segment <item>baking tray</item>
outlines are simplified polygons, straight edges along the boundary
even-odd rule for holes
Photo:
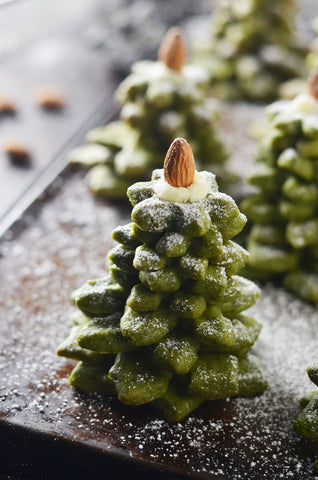
[[[288,479],[307,480],[315,477],[313,467],[316,445],[299,437],[293,430],[293,422],[299,412],[298,399],[313,387],[306,375],[306,367],[317,360],[317,308],[304,303],[278,286],[271,284],[263,285],[261,298],[250,312],[264,325],[261,335],[253,350],[259,357],[262,368],[269,381],[269,388],[262,396],[251,399],[232,398],[227,400],[206,402],[180,424],[168,424],[147,407],[126,407],[113,398],[78,393],[67,385],[67,377],[73,366],[74,362],[55,356],[56,347],[69,333],[69,314],[74,310],[69,299],[70,293],[88,279],[104,275],[106,253],[112,247],[111,232],[115,226],[129,222],[131,209],[128,203],[113,203],[92,197],[86,186],[83,171],[65,166],[66,151],[70,148],[71,143],[12,211],[2,224],[4,232],[0,244],[1,315],[0,328],[0,428],[1,448],[7,461],[0,463],[0,473],[8,473],[14,478],[55,478],[62,473],[64,478],[87,479],[94,474],[119,479],[123,478],[236,480]],[[246,188],[244,181],[250,170],[255,152],[255,144],[247,135],[249,126],[263,117],[263,107],[244,104],[223,105],[220,133],[231,154],[230,166],[242,178],[233,194],[238,198]],[[91,121],[90,127],[103,117],[109,120],[109,109],[106,104]]]

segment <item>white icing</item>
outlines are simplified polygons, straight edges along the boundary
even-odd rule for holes
[[[191,80],[196,83],[203,83],[208,82],[208,75],[207,70],[198,65],[188,64],[183,68],[184,74],[189,80]]]
[[[273,114],[283,114],[289,115],[293,117],[302,119],[307,118],[310,116],[318,120],[318,101],[311,95],[305,92],[298,94],[292,101],[284,100],[275,102],[268,107],[267,106],[267,111],[270,115]]]
[[[185,78],[190,82],[195,84],[200,83],[206,83],[208,80],[208,76],[206,71],[201,66],[195,65],[186,65],[179,71],[175,71],[167,67],[163,62],[159,61],[140,61],[135,63],[132,69],[133,73],[144,76],[147,82],[151,83],[152,81],[161,80],[166,80],[170,81],[174,83],[183,83]]]
[[[309,94],[304,92],[296,96],[292,101],[292,108],[296,111],[305,113],[318,115],[318,102],[313,96]]]
[[[196,171],[195,170],[194,181],[190,186],[186,187],[175,187],[169,184],[163,179],[158,180],[154,184],[154,190],[157,195],[160,199],[172,202],[179,202],[183,203],[188,202],[197,202],[205,198],[209,190],[209,186],[204,176]]]

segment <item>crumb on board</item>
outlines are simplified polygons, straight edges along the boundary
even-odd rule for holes
[[[17,108],[14,102],[8,97],[9,98],[4,97],[0,97],[0,116],[5,115],[13,115],[17,112]]]
[[[3,143],[3,149],[12,163],[18,166],[29,166],[31,162],[31,154],[29,149],[23,144],[15,140],[8,140]]]
[[[46,110],[60,110],[65,107],[66,101],[64,93],[56,87],[40,87],[34,91],[34,99],[36,104],[40,107]]]

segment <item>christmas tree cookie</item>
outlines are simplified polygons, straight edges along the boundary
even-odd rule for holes
[[[315,441],[316,443],[318,440],[318,390],[309,393],[300,400],[300,404],[303,409],[301,413],[298,417],[294,423],[295,431],[304,437]],[[314,364],[314,365],[307,369],[308,375],[311,381],[318,387],[318,364]],[[318,473],[318,458],[315,464],[315,469]]]
[[[274,103],[267,108],[269,125],[261,142],[255,171],[249,180],[259,191],[242,201],[241,208],[246,215],[251,225],[247,246],[250,255],[248,266],[250,273],[259,278],[283,279],[284,286],[305,300],[311,302],[318,302],[318,70],[314,70],[309,80],[307,92],[298,95],[292,100],[283,100]]]
[[[186,55],[184,42],[179,28],[173,28],[167,34],[160,47],[157,61],[139,61],[133,65],[132,72],[120,85],[116,93],[116,98],[121,105],[120,119],[88,133],[87,144],[73,151],[70,156],[71,161],[91,168],[88,174],[88,183],[91,190],[95,194],[114,199],[126,198],[127,188],[134,182],[150,178],[152,170],[162,165],[162,160],[172,140],[178,136],[185,136],[191,142],[198,164],[208,169],[212,166],[217,175],[224,180],[230,180],[230,175],[224,169],[226,154],[215,130],[217,111],[215,99],[207,98],[208,80],[204,68],[193,65],[185,65]]]
[[[264,391],[266,384],[255,360],[249,351],[260,333],[261,325],[243,311],[254,304],[260,293],[259,288],[252,282],[238,275],[248,256],[247,252],[231,239],[241,231],[246,220],[231,197],[219,192],[215,177],[211,172],[196,172],[191,147],[183,138],[176,138],[166,154],[164,169],[154,170],[151,181],[135,183],[127,191],[132,206],[132,222],[113,231],[113,239],[119,244],[109,252],[107,261],[109,274],[103,278],[91,280],[72,294],[73,301],[78,308],[70,336],[58,349],[59,355],[79,360],[69,379],[71,385],[85,392],[98,392],[117,396],[120,401],[129,405],[149,404],[160,411],[162,416],[169,421],[180,421],[204,401],[239,395],[251,397]]]
[[[198,49],[197,56],[197,61],[206,67],[209,73],[214,94],[225,99],[235,100],[243,98],[259,101],[264,101],[277,98],[280,83],[301,74],[306,75],[304,56],[305,49],[296,44],[293,34],[293,26],[295,14],[294,0],[221,0],[213,13],[212,24],[212,39],[209,44]]]

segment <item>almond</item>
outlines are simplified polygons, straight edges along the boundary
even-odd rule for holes
[[[43,88],[39,88],[34,94],[35,100],[38,105],[45,109],[50,110],[58,110],[62,109],[65,105],[65,100],[64,96],[60,91],[55,88],[51,87],[45,87]]]
[[[176,138],[170,146],[167,152],[164,163],[164,178],[166,182],[175,187],[187,187],[193,183],[195,171],[195,164],[192,149],[188,142],[182,138]]]
[[[186,50],[185,43],[182,36],[182,32],[180,28],[176,27],[172,27],[166,34],[161,43],[158,54],[158,59],[162,62],[169,68],[175,71],[181,71],[185,63],[186,57]]]
[[[11,141],[6,141],[3,146],[3,148],[5,152],[8,156],[13,164],[20,166],[25,166],[29,165],[31,160],[31,156],[29,150],[23,145],[13,140],[12,141],[10,140]]]
[[[8,114],[12,115],[16,113],[16,107],[14,103],[9,99],[5,98],[0,98],[0,115],[3,114]]]
[[[317,100],[318,100],[318,69],[317,67],[313,69],[309,76],[308,83],[308,93],[312,96]]]

